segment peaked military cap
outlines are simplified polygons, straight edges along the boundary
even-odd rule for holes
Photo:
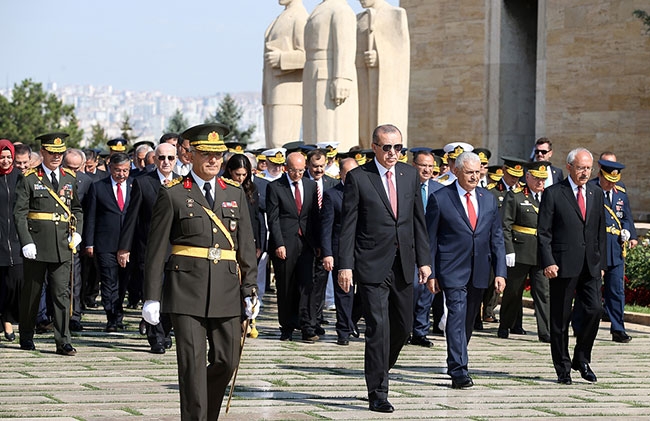
[[[473,152],[478,155],[482,164],[488,164],[489,160],[491,157],[491,153],[489,149],[485,148],[474,148]]]
[[[182,139],[186,139],[190,141],[190,146],[199,151],[212,152],[226,152],[228,149],[223,139],[230,133],[230,129],[225,125],[217,123],[206,123],[190,127],[181,134]]]
[[[601,159],[598,162],[600,166],[600,171],[606,180],[615,183],[621,180],[621,171],[626,166],[618,162]]]
[[[128,143],[127,139],[121,138],[117,138],[108,141],[107,144],[108,147],[111,152],[126,152],[126,147]]]
[[[528,161],[525,161],[518,158],[506,156],[502,156],[501,158],[504,162],[505,171],[509,174],[515,177],[522,177],[524,173],[524,168],[528,163]]]
[[[66,145],[65,140],[69,135],[63,132],[52,132],[54,133],[49,133],[38,136],[35,140],[39,140],[42,148],[49,152],[54,153],[63,153],[66,149]]]
[[[529,173],[535,177],[539,178],[544,179],[548,178],[548,170],[552,163],[545,161],[537,161],[535,162],[531,162],[527,163],[527,169]]]

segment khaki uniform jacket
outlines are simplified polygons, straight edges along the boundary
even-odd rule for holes
[[[212,221],[202,206],[208,207],[207,200],[190,175],[175,179],[167,186],[159,189],[157,200],[153,209],[145,261],[144,299],[160,301],[163,312],[211,318],[240,316],[242,297],[248,296],[256,285],[257,265],[251,221],[244,191],[234,183],[217,177],[214,192],[214,212],[231,235],[237,255],[237,261],[222,260],[217,262],[203,258],[173,255],[168,256],[168,244],[207,248],[216,247],[226,250],[232,249],[226,235]],[[237,264],[241,273],[241,285]]]
[[[505,246],[507,254],[516,253],[515,262],[530,265],[538,265],[537,240],[537,236],[532,234],[519,232],[512,229],[513,225],[533,229],[536,231],[539,208],[539,204],[534,198],[533,194],[529,190],[527,186],[522,189],[517,189],[517,192],[509,191],[505,196],[503,208],[503,226]]]
[[[16,188],[16,203],[14,209],[14,216],[21,247],[31,243],[35,243],[37,252],[36,260],[41,262],[58,263],[71,260],[71,251],[69,247],[69,227],[67,222],[35,219],[28,219],[28,212],[65,214],[61,206],[47,190],[53,188],[51,181],[45,174],[44,167],[40,166],[27,172],[19,181]],[[78,199],[76,178],[73,171],[57,168],[59,187],[58,195],[77,219],[77,232],[81,233],[83,222],[82,208]]]

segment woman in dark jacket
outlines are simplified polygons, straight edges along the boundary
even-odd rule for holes
[[[239,183],[245,192],[248,203],[252,226],[256,245],[257,257],[261,254],[260,246],[261,242],[259,224],[259,196],[257,187],[252,180],[252,174],[250,161],[244,154],[234,154],[228,159],[223,176]]]
[[[9,341],[16,340],[12,324],[18,323],[20,295],[22,287],[23,275],[23,264],[21,256],[21,249],[16,230],[13,214],[13,209],[15,201],[15,189],[18,178],[23,176],[19,168],[14,167],[13,162],[15,154],[13,144],[8,140],[0,138],[0,317],[5,338]]]

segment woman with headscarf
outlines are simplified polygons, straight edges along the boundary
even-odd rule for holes
[[[15,201],[15,189],[18,178],[22,176],[21,170],[13,165],[15,153],[13,144],[8,139],[0,139],[0,317],[5,339],[9,341],[15,341],[15,334],[13,330],[13,324],[18,323],[20,295],[22,286],[23,274],[23,264],[21,256],[21,249],[16,230],[13,214],[13,209]]]

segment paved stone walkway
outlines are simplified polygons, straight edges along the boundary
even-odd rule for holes
[[[598,376],[598,383],[590,384],[582,380],[577,372],[573,373],[574,384],[570,386],[557,385],[548,345],[537,341],[532,310],[525,309],[524,326],[530,333],[525,336],[512,335],[507,341],[496,338],[496,325],[475,334],[470,345],[470,370],[476,386],[463,391],[452,390],[445,368],[445,338],[433,337],[436,347],[429,349],[406,345],[390,378],[390,400],[397,409],[392,415],[368,412],[363,371],[363,340],[354,340],[346,347],[336,345],[333,325],[326,326],[327,334],[316,344],[280,341],[274,303],[267,299],[258,323],[260,337],[247,340],[230,413],[221,415],[225,420],[303,420],[430,419],[499,420],[553,419],[563,417],[611,420],[615,418],[650,419],[650,327],[628,324],[628,332],[634,338],[630,344],[617,344],[610,340],[608,323],[602,322],[594,351],[592,367]],[[161,356],[150,354],[146,338],[138,334],[139,311],[129,310],[127,332],[103,334],[103,317],[101,311],[90,311],[84,317],[85,330],[74,338],[77,357],[56,356],[52,334],[36,335],[37,352],[20,351],[17,342],[0,341],[0,418],[82,420],[179,420],[179,401],[174,348]],[[333,321],[334,312],[326,312],[327,316]]]

